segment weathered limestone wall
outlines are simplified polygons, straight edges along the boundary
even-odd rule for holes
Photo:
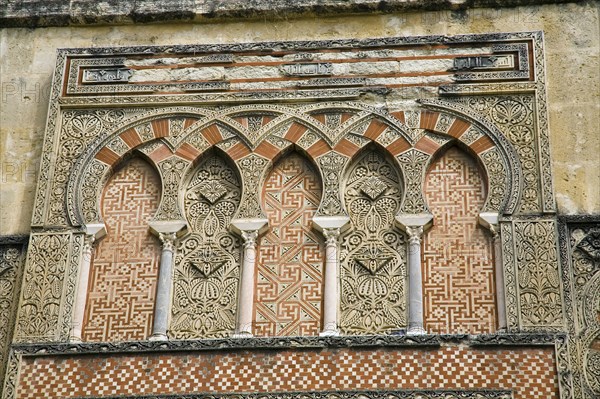
[[[261,20],[235,22],[137,25],[83,27],[79,26],[29,29],[19,28],[4,28],[0,32],[1,83],[0,144],[0,235],[27,233],[29,229],[42,141],[45,125],[56,48],[72,47],[248,42],[252,41],[303,40],[440,34],[449,35],[456,34],[540,30],[545,32],[551,141],[556,195],[559,212],[567,214],[600,214],[600,133],[600,77],[597,70],[600,62],[599,20],[600,10],[597,2],[585,2],[580,4],[564,4],[498,9],[481,8],[458,12],[445,11],[401,13],[380,15],[321,17],[299,17],[295,19]]]

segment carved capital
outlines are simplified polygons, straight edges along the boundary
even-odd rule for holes
[[[493,240],[495,241],[499,240],[500,236],[500,229],[498,224],[494,224],[489,226],[489,229],[492,235]]]
[[[256,239],[258,236],[258,230],[243,230],[242,232],[241,230],[241,235],[244,241],[244,245],[243,243],[244,248],[248,248],[250,247],[254,248],[256,244]]]
[[[174,232],[167,232],[163,233],[161,231],[159,234],[159,238],[161,241],[163,246],[163,250],[169,251],[173,252],[175,247],[176,233]]]
[[[329,248],[329,246],[333,246],[337,247],[340,234],[340,229],[338,228],[327,228],[323,229],[323,234],[326,240],[326,244]]]
[[[424,230],[423,226],[406,226],[405,228],[406,232],[409,236],[409,244],[412,245],[420,245],[422,235],[423,235]]]
[[[96,239],[95,235],[90,234],[86,234],[83,245],[83,252],[84,256],[91,256],[93,245]]]

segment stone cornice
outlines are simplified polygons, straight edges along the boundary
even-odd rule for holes
[[[259,18],[279,19],[300,16],[321,16],[350,14],[452,10],[460,12],[472,8],[495,7],[510,7],[526,5],[562,3],[571,2],[566,0],[391,0],[384,1],[380,0],[279,0],[275,1],[259,0],[231,0],[227,1],[211,0],[184,0],[175,2],[161,1],[140,2],[130,1],[114,2],[99,8],[98,2],[89,0],[51,1],[26,1],[6,0],[1,8],[0,15],[0,28],[99,25],[181,22],[196,22],[237,19],[249,20]]]
[[[558,342],[564,340],[564,336],[560,334],[542,333],[512,334],[496,334],[474,335],[463,334],[445,335],[382,335],[303,337],[228,338],[216,339],[154,341],[106,342],[72,343],[50,343],[16,344],[11,347],[18,354],[28,356],[42,356],[88,354],[105,354],[128,353],[231,350],[251,350],[304,349],[398,347],[437,347],[449,344],[457,344],[475,347],[488,346],[524,346],[553,345]]]

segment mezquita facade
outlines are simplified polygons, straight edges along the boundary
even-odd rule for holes
[[[452,399],[591,399],[600,397],[600,10],[597,2],[516,1],[498,8],[496,1],[349,0],[144,2],[10,1],[3,3],[0,19],[1,88],[0,291],[0,398],[5,399],[53,398]]]

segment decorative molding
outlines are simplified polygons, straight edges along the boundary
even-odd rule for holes
[[[557,246],[556,223],[552,220],[533,220],[531,221],[517,221],[513,222],[514,229],[515,257],[519,306],[520,310],[521,326],[526,329],[547,328],[564,328],[562,289],[560,275],[560,267]]]
[[[455,390],[399,390],[359,391],[320,391],[284,392],[251,393],[235,394],[178,394],[131,396],[119,396],[119,399],[446,399],[450,398],[455,399],[514,399],[513,391],[500,389],[496,390],[488,389],[462,390],[457,389]],[[88,399],[100,399],[102,398],[90,397]]]
[[[438,347],[444,344],[463,344],[471,346],[514,346],[518,347],[539,346],[555,346],[558,335],[551,333],[525,333],[523,334],[505,334],[471,335],[464,334],[448,335],[358,335],[294,337],[255,337],[157,341],[101,342],[69,343],[39,343],[33,344],[19,343],[12,346],[14,352],[19,355],[30,356],[41,356],[87,354],[147,353],[152,352],[206,351],[239,350],[325,348],[362,348],[385,347]]]

